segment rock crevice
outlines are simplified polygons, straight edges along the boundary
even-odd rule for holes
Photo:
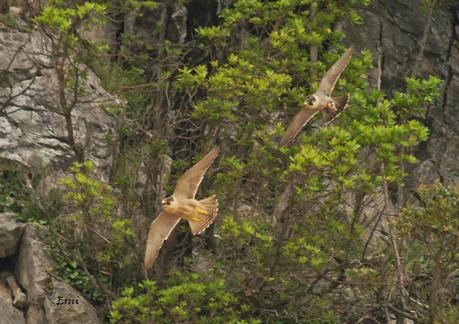
[[[78,292],[69,285],[50,273],[53,265],[52,259],[46,253],[37,230],[31,225],[26,225],[16,221],[13,214],[4,213],[0,215],[0,247],[5,247],[0,256],[0,314],[2,314],[1,323],[10,324],[25,323],[30,324],[53,323],[100,323],[95,308]]]

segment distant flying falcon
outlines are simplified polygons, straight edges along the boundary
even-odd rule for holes
[[[334,64],[327,72],[321,81],[318,90],[304,102],[304,107],[297,113],[288,127],[286,132],[280,143],[280,147],[286,146],[294,140],[305,125],[316,113],[325,109],[328,113],[326,120],[327,124],[335,119],[340,113],[346,109],[349,101],[349,96],[348,94],[338,97],[332,98],[331,94],[339,77],[347,65],[354,50],[352,45]]]
[[[154,263],[159,253],[161,246],[171,233],[180,220],[182,218],[188,221],[192,234],[195,235],[203,233],[214,221],[218,212],[218,201],[215,195],[209,197],[199,201],[195,199],[196,193],[203,178],[205,173],[213,162],[218,156],[220,152],[219,148],[215,147],[205,156],[179,178],[172,196],[166,198],[162,200],[162,204],[163,210],[152,223],[149,230],[146,247],[144,263],[144,269],[145,275]]]

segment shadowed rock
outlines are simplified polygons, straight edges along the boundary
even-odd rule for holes
[[[28,323],[39,323],[43,320],[47,323],[99,323],[95,308],[82,296],[77,291],[67,284],[50,275],[52,264],[50,257],[45,253],[43,244],[40,240],[38,232],[30,225],[25,228],[20,247],[18,257],[16,263],[16,276],[20,284],[27,291],[27,303],[30,305],[27,311],[27,317]],[[78,301],[78,303],[64,303],[64,299]],[[61,297],[62,301],[58,298]]]
[[[12,218],[12,214],[6,213],[2,213],[0,216],[0,258],[5,258],[14,254],[17,250],[18,244],[20,240],[24,228],[24,224],[17,222]]]
[[[19,324],[26,323],[24,317],[23,313],[17,309],[13,305],[13,300],[11,296],[11,291],[3,281],[4,280],[0,280],[0,323],[5,324]]]

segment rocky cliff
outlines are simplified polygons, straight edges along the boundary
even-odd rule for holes
[[[431,130],[429,140],[418,148],[419,165],[412,173],[412,181],[427,183],[439,178],[446,184],[459,184],[459,79],[459,5],[454,4],[437,8],[431,13],[421,8],[421,0],[374,0],[371,6],[359,9],[364,19],[363,26],[350,26],[344,23],[336,27],[345,29],[347,36],[346,42],[355,44],[359,49],[367,48],[372,51],[377,65],[372,74],[374,84],[380,83],[382,88],[388,92],[403,87],[405,78],[412,75],[425,76],[432,74],[444,79],[441,96],[428,110],[425,116],[419,116]],[[62,140],[64,131],[62,116],[55,111],[56,82],[46,43],[37,33],[13,30],[0,25],[0,157],[20,162],[27,166],[36,163],[57,166],[57,170],[64,168],[74,159],[67,143]],[[79,293],[52,275],[48,270],[52,263],[44,251],[37,232],[29,225],[18,223],[8,214],[0,214],[0,269],[2,276],[0,283],[0,314],[6,314],[0,323],[62,323],[65,317],[67,323],[94,323],[98,321],[93,307],[87,303]],[[163,37],[167,37],[178,43],[182,43],[191,36],[190,29],[200,24],[215,21],[216,11],[221,10],[222,1],[218,7],[201,8],[200,1],[189,1],[186,6],[160,6],[151,17],[147,16],[137,20],[129,20],[124,31],[149,37],[158,25],[150,20],[162,21]],[[94,100],[84,100],[74,112],[77,139],[82,143],[87,143],[87,150],[90,158],[96,161],[103,175],[107,176],[112,162],[112,151],[104,136],[112,131],[114,122]],[[88,71],[87,87],[94,98],[114,99],[102,89],[96,76]],[[115,25],[103,31],[103,38],[115,42],[120,31]],[[61,298],[78,301],[78,307],[59,305]],[[102,36],[93,33],[90,37],[95,38]]]
[[[413,175],[419,182],[426,183],[431,182],[435,179],[440,179],[447,184],[459,184],[459,165],[457,157],[459,153],[459,4],[446,5],[434,9],[429,19],[428,9],[422,7],[422,0],[395,0],[391,1],[375,0],[371,6],[360,10],[364,20],[363,26],[344,26],[349,42],[357,45],[359,49],[368,48],[374,53],[375,62],[380,64],[380,74],[376,66],[373,72],[374,82],[381,74],[381,87],[385,90],[394,90],[403,86],[405,78],[415,75],[420,76],[434,75],[444,80],[441,95],[433,106],[429,107],[427,114],[421,117],[430,129],[429,140],[418,148],[418,156],[421,162]]]
[[[73,288],[56,277],[52,272],[53,262],[45,251],[38,232],[33,226],[17,222],[12,214],[4,213],[0,215],[0,312],[1,316],[0,323],[9,324],[31,323],[35,324],[48,323],[99,323],[95,308]]]
[[[57,79],[50,56],[50,45],[42,35],[35,31],[20,31],[8,28],[0,25],[0,157],[16,161],[29,166],[38,165],[42,166],[53,165],[57,170],[68,166],[74,158],[66,137],[66,130],[64,117],[57,107],[58,98]],[[88,158],[94,161],[102,172],[106,176],[112,160],[112,150],[105,137],[114,129],[114,120],[102,109],[103,105],[118,103],[116,99],[108,94],[100,85],[98,78],[87,68],[82,67],[87,75],[83,82],[87,93],[81,97],[72,113],[74,128],[75,139],[84,146]]]
[[[27,169],[36,167],[49,170],[44,176],[40,187],[45,190],[56,185],[56,179],[75,159],[67,141],[64,117],[57,109],[57,82],[50,56],[49,43],[36,31],[20,31],[0,25],[0,158],[14,161]],[[78,292],[52,274],[52,260],[45,252],[37,231],[32,226],[16,222],[12,214],[0,214],[0,324],[38,323],[98,323],[96,311]],[[119,102],[101,87],[98,78],[89,70],[82,67],[86,72],[84,88],[87,94],[83,96],[72,113],[76,140],[83,144],[88,157],[96,163],[101,179],[107,179],[112,162],[112,148],[105,138],[113,131],[115,122],[103,109],[103,105]]]

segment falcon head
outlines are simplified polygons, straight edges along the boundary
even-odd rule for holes
[[[172,197],[168,197],[162,200],[161,203],[163,207],[166,206],[170,206],[174,200],[175,199],[171,196]]]
[[[163,210],[167,212],[172,213],[176,211],[178,207],[177,204],[177,202],[172,195],[162,200],[161,205],[162,203]]]
[[[304,107],[307,108],[313,108],[318,101],[319,101],[317,96],[315,95],[313,95],[309,97],[304,103]]]

